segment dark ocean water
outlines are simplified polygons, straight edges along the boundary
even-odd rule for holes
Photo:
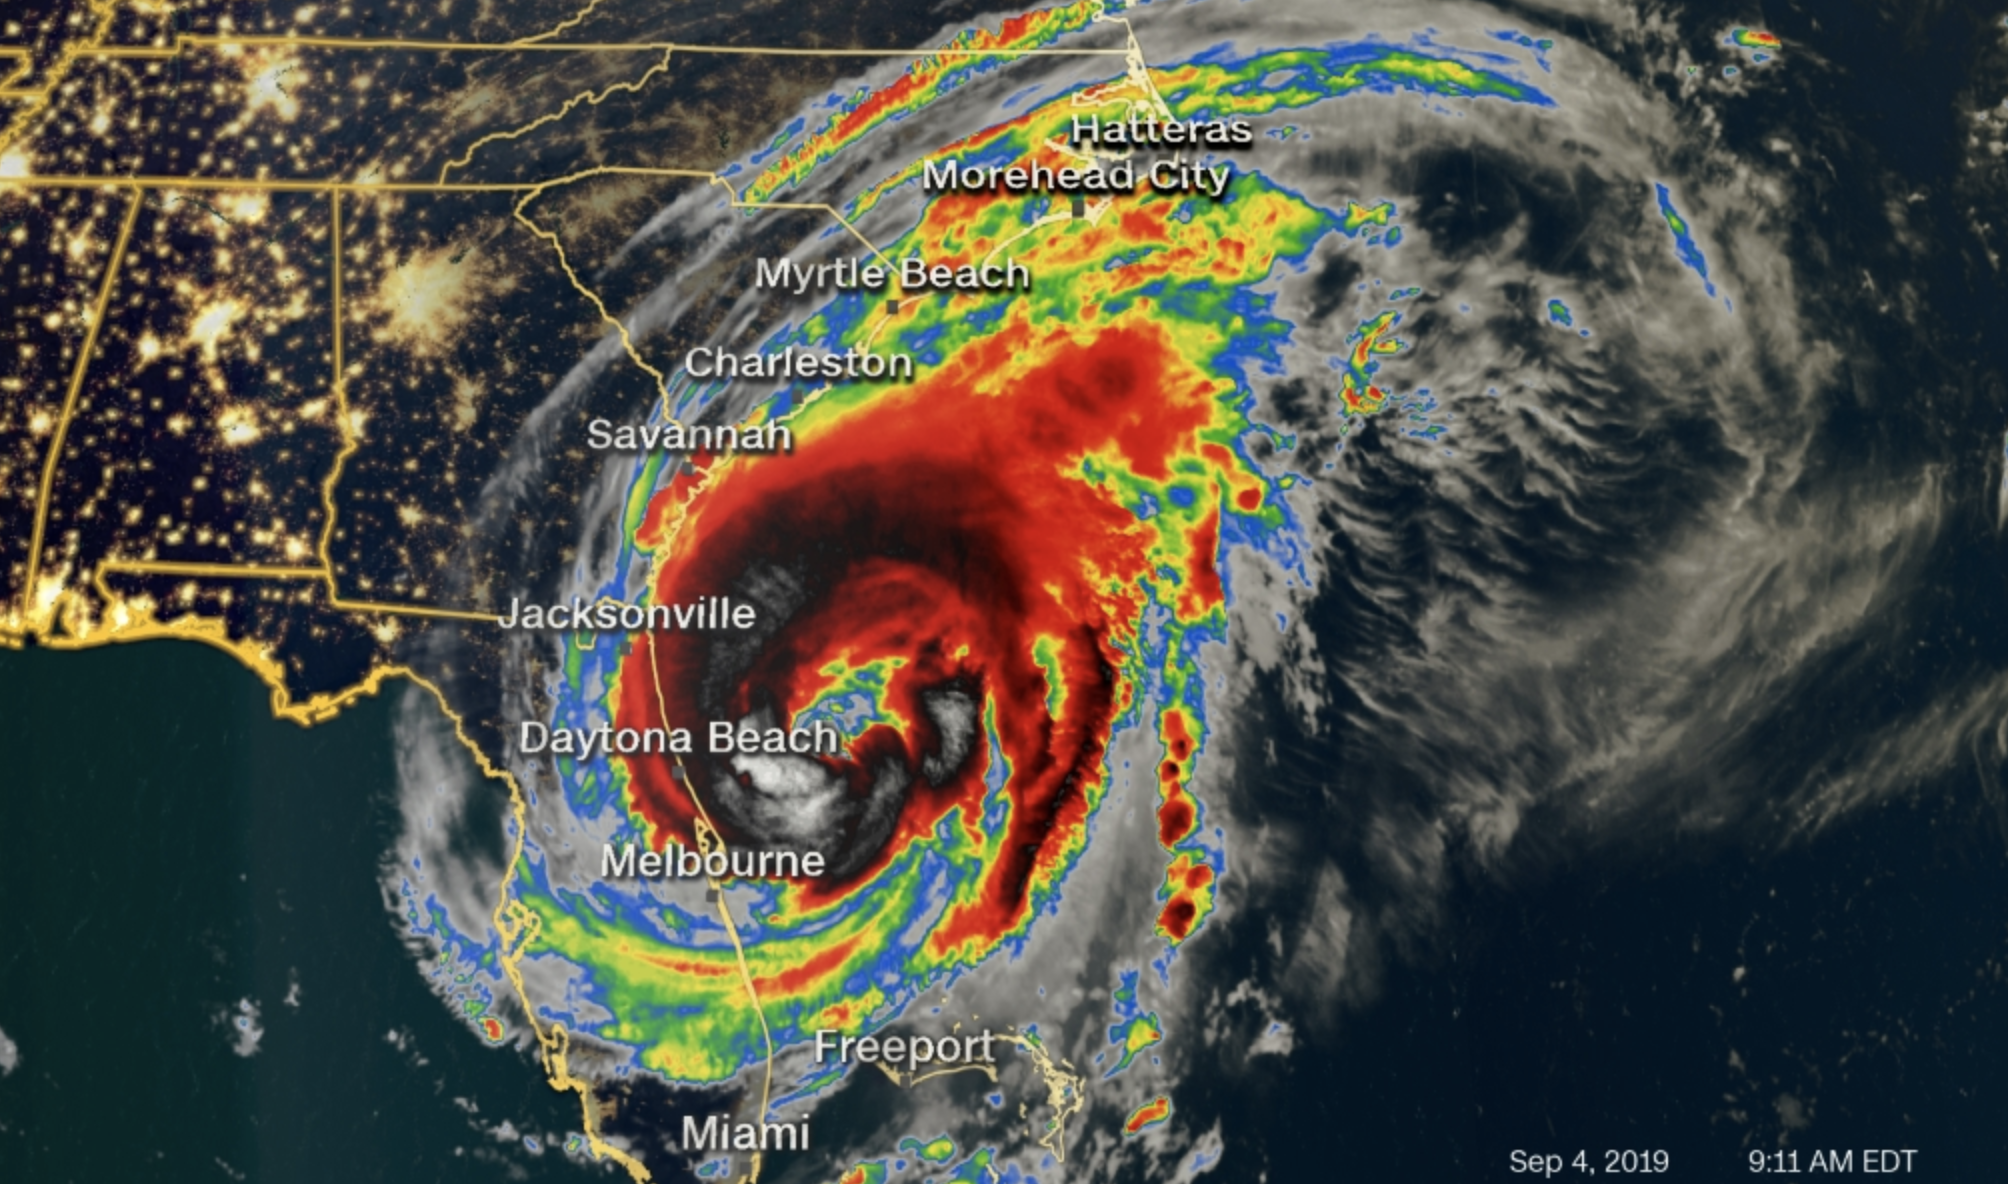
[[[1954,1183],[2008,1179],[2008,830],[1999,811],[2000,743],[1955,732],[1951,767],[1892,772],[1867,804],[1810,837],[1792,834],[1786,797],[1813,770],[1853,771],[1862,738],[1892,727],[1926,738],[2008,669],[2000,518],[2004,292],[1999,267],[1968,235],[1971,209],[2001,209],[1994,175],[1967,162],[1966,90],[1999,103],[2008,62],[1998,5],[1845,3],[1755,6],[1709,3],[1654,7],[1692,47],[1711,46],[1729,26],[1759,22],[1791,43],[1784,70],[1716,106],[1689,98],[1621,35],[1580,28],[1732,150],[1760,161],[1780,136],[1817,164],[1787,177],[1791,229],[1782,238],[1813,320],[1856,352],[1858,370],[1821,398],[1808,467],[1863,484],[1945,474],[1934,549],[1858,628],[1749,711],[1705,776],[1648,788],[1670,805],[1605,833],[1557,813],[1529,812],[1506,860],[1476,859],[1449,828],[1447,887],[1416,893],[1378,862],[1368,823],[1437,808],[1413,754],[1358,727],[1355,700],[1326,707],[1322,734],[1306,734],[1275,685],[1242,710],[1243,749],[1277,755],[1234,787],[1238,811],[1266,825],[1293,876],[1244,892],[1235,925],[1214,927],[1192,953],[1221,999],[1245,980],[1277,988],[1296,1040],[1288,1057],[1244,1055],[1268,1018],[1247,1002],[1208,1018],[1224,1035],[1173,1088],[1174,1122],[1195,1135],[1219,1125],[1226,1147],[1209,1181],[1512,1181],[1514,1150],[1561,1155],[1608,1175],[1605,1152],[1667,1152],[1672,1181],[1752,1180],[1750,1152],[1790,1153],[1806,1179],[1816,1151],[1848,1151],[1860,1177],[1866,1150],[1914,1150],[1912,1179]],[[1570,522],[1512,519],[1533,541],[1511,556],[1532,575],[1497,594],[1500,603],[1593,604],[1600,564],[1635,561],[1664,538],[1652,516],[1712,463],[1700,426],[1659,446],[1631,499],[1588,507],[1605,535],[1579,538]],[[1432,568],[1419,547],[1389,546],[1334,580],[1315,625],[1323,661],[1372,673],[1410,644],[1406,608],[1430,604],[1431,579],[1488,570],[1465,554]],[[1434,497],[1427,473],[1405,473],[1372,429],[1348,444],[1369,473],[1351,510],[1400,542]],[[1343,870],[1354,933],[1345,974],[1291,991],[1283,942],[1338,922],[1310,891],[1323,862]],[[1915,416],[1889,416],[1863,395],[1875,366],[1930,394]],[[1925,293],[1931,317],[1902,325],[1856,296],[1861,281]],[[1912,194],[1908,223],[1933,232],[1899,247],[1883,205],[1861,194]],[[1674,826],[1682,804],[1729,803],[1721,828]],[[1393,589],[1379,602],[1347,587],[1361,570]]]
[[[1297,1043],[1290,1056],[1245,1059],[1254,1017],[1223,1007],[1228,1038],[1177,1081],[1175,1123],[1196,1134],[1219,1123],[1226,1149],[1208,1181],[1513,1181],[1512,1151],[1586,1155],[1602,1176],[1606,1151],[1667,1152],[1673,1181],[1749,1179],[1748,1152],[1852,1150],[1915,1149],[1916,1179],[1948,1183],[2008,1179],[2008,848],[1968,769],[1904,791],[1801,844],[1738,836],[1644,849],[1553,843],[1552,857],[1496,879],[1459,871],[1430,930],[1368,947],[1371,997],[1289,1003]],[[312,731],[272,720],[264,688],[227,656],[194,645],[144,644],[77,654],[0,651],[0,732],[11,744],[0,782],[0,1024],[20,1058],[0,1080],[0,1181],[474,1181],[613,1176],[487,1133],[503,1120],[540,1139],[578,1127],[577,1109],[521,1054],[487,1046],[432,995],[394,931],[377,879],[396,824],[389,704],[371,699]],[[1811,161],[1794,190],[1795,258],[1839,261],[1807,272],[1808,314],[1851,323],[1865,273],[1884,291],[1923,291],[1936,334],[1877,338],[1871,353],[1924,414],[1838,400],[1821,458],[1849,471],[1903,470],[1903,457],[1959,457],[1958,488],[1998,488],[2002,303],[1998,279],[1958,230],[1999,196],[1966,178],[1956,100],[1996,44],[1996,7],[1851,3],[1756,8],[1716,3],[1670,8],[1693,45],[1710,45],[1728,25],[1758,20],[1806,47],[1781,94],[1753,89],[1718,122],[1723,143],[1758,160],[1787,128]],[[1966,661],[1997,668],[2008,656],[1999,533],[1984,523],[1946,548],[1929,580],[1947,602],[1863,644],[1877,701],[1921,700]],[[1344,849],[1352,782],[1372,781],[1372,761],[1286,727],[1291,712],[1270,701],[1254,717],[1334,796],[1296,798],[1272,785],[1241,787],[1253,815]],[[1302,883],[1204,934],[1182,971],[1219,985],[1279,983],[1268,925],[1295,935],[1318,920]],[[1768,705],[1782,725],[1767,760],[1791,767],[1813,727],[1869,727],[1882,719],[1841,669],[1797,703]],[[958,4],[859,35],[861,44],[905,43],[966,9]],[[868,1121],[882,1087],[840,1094],[818,1122]],[[1898,250],[1882,210],[1899,204],[1940,239]],[[234,1052],[239,1000],[254,1001],[263,1035],[250,1057]],[[540,563],[567,569],[576,530],[549,525]],[[1363,915],[1389,889],[1347,866]],[[565,511],[496,519],[570,523]]]
[[[1216,1180],[1296,1179],[1329,1167],[1337,1180],[1513,1180],[1512,1151],[1578,1154],[1602,1169],[1605,1151],[1667,1151],[1672,1171],[1654,1178],[1709,1182],[1749,1176],[1749,1151],[1796,1151],[1803,1172],[1816,1149],[1851,1150],[1859,1173],[1865,1148],[1916,1149],[1914,1179],[1951,1182],[1999,1179],[2008,1157],[2008,912],[2008,866],[1998,833],[1956,797],[1929,804],[1902,800],[1866,812],[1811,846],[1765,857],[1734,843],[1654,860],[1587,858],[1511,888],[1467,882],[1452,893],[1450,928],[1425,955],[1387,960],[1374,1000],[1298,1024],[1298,1046],[1288,1061],[1189,1074],[1172,1095],[1182,1115],[1201,1130],[1219,1117],[1228,1142]],[[1217,934],[1235,949],[1225,962],[1260,972],[1263,934],[1246,927]]]
[[[486,1045],[431,994],[393,930],[376,873],[393,833],[395,776],[388,703],[372,699],[311,731],[271,719],[265,689],[226,655],[191,644],[150,643],[72,654],[0,651],[0,719],[10,743],[0,824],[0,1027],[20,1050],[17,1068],[0,1079],[0,1181],[476,1181],[580,1178],[583,1168],[553,1147],[540,1154],[487,1133],[505,1120],[534,1138],[578,1129],[576,1104],[550,1090],[528,1058]],[[264,1033],[250,1057],[234,1052],[239,1001],[254,1001]]]

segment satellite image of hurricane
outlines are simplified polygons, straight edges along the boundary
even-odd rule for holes
[[[1977,1182],[2008,1164],[2008,561],[2008,10],[1976,4],[1333,3],[1329,0],[1091,0],[1020,10],[943,5],[305,5],[40,0],[47,12],[0,12],[0,256],[9,312],[0,391],[0,690],[21,773],[0,858],[0,1178],[718,1181],[814,1184],[1513,1179],[1883,1173]]]

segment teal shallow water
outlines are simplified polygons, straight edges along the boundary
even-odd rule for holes
[[[310,730],[272,719],[264,687],[226,655],[188,643],[148,643],[74,654],[0,651],[0,735],[7,749],[0,777],[0,1028],[17,1049],[17,1066],[0,1078],[0,1179],[15,1184],[104,1180],[461,1181],[580,1178],[598,1173],[544,1142],[579,1127],[576,1104],[550,1090],[529,1057],[489,1046],[436,1000],[393,928],[377,878],[396,823],[392,696],[362,702],[335,721]],[[239,1055],[241,1001],[253,1004],[262,1033],[250,1055]],[[511,1137],[492,1134],[507,1119]]]

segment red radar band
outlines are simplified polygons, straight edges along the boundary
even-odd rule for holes
[[[764,712],[783,727],[827,681],[826,666],[896,659],[881,698],[882,718],[849,742],[847,754],[813,758],[860,802],[890,767],[906,781],[897,819],[876,850],[860,854],[842,880],[809,885],[820,900],[852,890],[958,808],[963,826],[982,825],[989,754],[980,740],[953,769],[921,775],[947,743],[929,697],[958,692],[991,717],[1008,771],[1006,836],[976,905],[948,915],[930,939],[940,949],[987,944],[1022,922],[1030,883],[1084,827],[1112,724],[1130,695],[1116,673],[1143,609],[1153,531],[1091,472],[1100,466],[1164,481],[1172,458],[1192,451],[1211,410],[1207,380],[1183,366],[1153,328],[1103,330],[1091,345],[1019,324],[972,348],[908,393],[879,392],[868,412],[826,418],[785,463],[722,461],[707,474],[701,498],[673,485],[652,507],[657,532],[688,503],[659,566],[654,599],[672,603],[720,589],[745,598],[766,587],[775,624],[748,655],[715,637],[657,633],[625,659],[617,721],[627,727],[687,727]],[[662,760],[630,758],[633,803],[669,839],[689,836],[694,808]],[[709,799],[705,808],[730,841],[741,838]],[[761,787],[742,772],[738,783],[757,797]]]

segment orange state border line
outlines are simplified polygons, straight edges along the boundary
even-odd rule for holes
[[[349,600],[341,596],[330,553],[336,522],[335,494],[346,462],[361,446],[347,402],[342,330],[341,194],[345,193],[521,193],[514,217],[555,251],[570,281],[617,331],[630,360],[654,377],[666,399],[667,377],[639,355],[626,328],[572,269],[557,235],[526,215],[527,206],[546,191],[602,174],[697,178],[726,188],[732,208],[826,212],[882,261],[884,253],[837,209],[825,203],[749,202],[715,171],[605,165],[534,183],[448,182],[445,177],[487,143],[517,137],[562,117],[583,101],[595,105],[617,90],[634,91],[667,68],[672,54],[837,57],[1137,57],[1134,32],[1123,49],[989,49],[946,47],[922,49],[815,49],[705,45],[663,41],[562,43],[545,40],[581,22],[599,2],[591,0],[578,14],[541,35],[500,43],[315,37],[179,35],[166,46],[109,46],[97,43],[66,47],[43,88],[18,86],[34,68],[28,48],[0,46],[0,57],[17,63],[0,80],[0,99],[46,105],[78,58],[169,60],[196,48],[269,47],[473,53],[575,53],[658,52],[663,60],[639,79],[575,96],[558,110],[519,128],[482,137],[430,183],[151,175],[102,176],[28,175],[0,177],[0,188],[128,189],[132,194],[44,462],[20,607],[0,622],[0,641],[32,636],[51,649],[82,649],[105,643],[169,637],[209,644],[229,652],[269,685],[273,716],[307,726],[326,721],[360,698],[376,694],[390,678],[407,679],[430,694],[483,774],[509,786],[514,833],[510,868],[521,858],[527,825],[527,801],[515,776],[492,762],[476,743],[438,685],[406,665],[377,665],[353,686],[294,702],[286,690],[281,666],[252,642],[229,639],[221,621],[193,618],[115,626],[101,639],[93,629],[69,636],[53,632],[67,589],[40,603],[40,565],[56,469],[144,195],[152,189],[239,190],[327,193],[331,201],[333,385],[343,441],[322,488],[324,522],[315,567],[110,559],[98,563],[89,582],[108,606],[123,606],[105,582],[112,575],[180,575],[195,579],[322,581],[336,611],[483,621],[499,620],[494,614],[430,606]],[[500,962],[523,1004],[554,1089],[578,1093],[590,1150],[620,1163],[637,1182],[650,1179],[643,1164],[601,1138],[590,1084],[569,1072],[567,1031],[539,1022],[517,964],[538,930],[538,917],[509,895],[506,875],[492,919],[505,952]],[[31,112],[18,112],[0,147],[18,135]],[[739,958],[753,1008],[761,1013],[741,948]],[[770,1039],[766,1088],[771,1090],[772,1052]],[[707,825],[711,844],[720,837]]]

